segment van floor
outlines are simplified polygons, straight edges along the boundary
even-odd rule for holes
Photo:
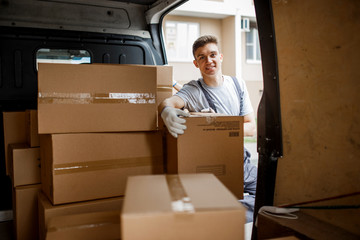
[[[0,239],[3,240],[15,240],[15,238],[13,234],[14,233],[13,226],[13,221],[11,220],[7,221],[0,221]],[[253,224],[252,222],[250,223],[246,223],[244,227],[244,231],[245,237],[244,235],[244,240],[251,240],[251,236]]]

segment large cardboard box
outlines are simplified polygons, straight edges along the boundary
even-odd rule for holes
[[[48,226],[46,237],[46,240],[77,240],[81,239],[92,240],[113,240],[120,239],[120,210],[116,211],[96,212],[79,214],[75,214],[55,217],[50,220]]]
[[[13,188],[13,201],[14,221],[15,239],[20,240],[37,240],[39,235],[38,230],[38,209],[37,198],[38,194],[41,190],[40,184],[36,184],[34,185],[30,185]]]
[[[92,64],[71,65],[69,64],[44,64],[39,64],[38,79],[38,126],[40,134],[49,133],[99,132],[140,131],[149,131],[157,129],[157,108],[156,99],[157,81],[162,78],[171,78],[171,76],[162,76],[169,71],[160,71],[155,67],[143,67],[138,65]]]
[[[40,146],[38,130],[37,110],[26,110],[26,132],[27,142],[30,147],[38,147]]]
[[[10,168],[12,183],[14,187],[25,185],[37,184],[41,183],[40,166],[40,148],[29,148],[27,144],[10,144],[9,147]]]
[[[180,174],[176,175],[137,176],[129,177],[126,190],[123,209],[121,215],[121,229],[122,239],[126,240],[139,239],[148,240],[152,239],[156,240],[167,239],[177,240],[190,239],[205,240],[212,239],[235,240],[244,239],[245,209],[228,189],[212,174]]]
[[[9,144],[18,143],[26,143],[26,122],[26,118],[25,111],[21,111],[23,112],[3,112],[3,120],[4,142],[5,159],[6,171],[6,175],[10,175],[10,165],[8,155],[8,148]]]
[[[44,135],[40,135],[41,147],[41,175],[44,192],[54,204],[66,203],[118,196],[124,195],[127,177],[132,175],[151,174],[160,174],[164,172],[162,136],[159,131],[147,132],[109,133],[60,134]]]
[[[181,173],[198,173],[207,172],[212,173],[217,176],[220,181],[239,199],[243,199],[243,170],[244,158],[243,153],[244,149],[243,142],[243,117],[239,116],[222,116],[210,114],[198,114],[186,118],[186,124],[187,128],[184,134],[178,136],[178,138],[174,138],[168,134],[167,137],[167,172],[172,174]]]
[[[123,197],[119,197],[103,199],[74,203],[58,205],[52,205],[48,198],[42,193],[39,193],[38,197],[39,219],[39,232],[40,240],[45,240],[46,234],[50,220],[56,217],[70,215],[74,214],[91,213],[107,211],[116,211],[120,212],[122,208],[123,202]]]

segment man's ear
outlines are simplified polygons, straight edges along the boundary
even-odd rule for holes
[[[220,62],[224,61],[223,60],[223,54],[221,52],[220,57]]]
[[[199,67],[196,60],[193,60],[193,62],[196,68],[200,68]]]

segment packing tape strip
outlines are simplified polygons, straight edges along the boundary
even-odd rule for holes
[[[50,227],[46,230],[49,232],[56,232],[69,230],[76,229],[89,229],[96,228],[113,225],[119,225],[120,221],[121,220],[117,221],[115,220],[113,221],[104,222],[98,223],[80,224],[79,224],[71,226],[57,227]],[[119,216],[118,218],[120,219]]]
[[[158,85],[157,87],[157,91],[162,92],[172,92],[173,88],[172,86],[164,85]]]
[[[154,93],[68,93],[46,92],[38,92],[38,100],[40,104],[84,104],[109,103],[138,104],[156,104],[156,97]]]
[[[171,198],[171,206],[174,213],[185,213],[190,214],[195,212],[195,209],[192,203],[190,198],[187,194],[184,188],[178,175],[166,175],[166,179],[170,194]]]
[[[101,160],[95,161],[79,162],[59,164],[54,164],[54,174],[56,175],[76,173],[92,171],[105,170],[110,169],[123,168],[127,168],[145,166],[155,166],[162,165],[163,161],[162,156],[156,156],[152,157],[147,157],[127,158],[117,159]]]

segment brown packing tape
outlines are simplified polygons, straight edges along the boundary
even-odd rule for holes
[[[172,202],[171,203],[173,212],[178,213],[184,213],[188,214],[196,212],[195,211],[195,209],[192,203],[190,198],[187,194],[184,188],[178,175],[166,175],[166,179],[170,194]]]
[[[101,227],[115,224],[119,224],[120,221],[114,221],[116,220],[109,222],[96,223],[80,224],[71,226],[55,227],[51,227],[46,230],[49,232],[53,232],[64,231],[74,229],[88,229]]]
[[[164,85],[158,85],[157,87],[157,91],[162,92],[172,92],[173,89],[172,86]]]
[[[40,104],[94,104],[99,103],[103,104],[104,103],[141,104],[155,104],[155,93],[71,93],[43,92],[39,92],[38,97]]]
[[[112,169],[121,168],[127,168],[145,166],[158,165],[162,165],[162,156],[156,156],[152,157],[145,157],[131,158],[113,159],[93,161],[58,164],[54,165],[54,175],[68,174],[84,172],[93,171]]]
[[[72,216],[71,219],[66,219],[69,217],[67,216],[60,216],[60,218],[54,218],[50,220],[49,227],[47,228],[47,232],[56,232],[72,230],[84,230],[96,228],[105,227],[113,225],[120,225],[120,218],[119,216],[120,212],[115,211],[113,212],[86,213]],[[66,220],[71,220],[67,222]]]

